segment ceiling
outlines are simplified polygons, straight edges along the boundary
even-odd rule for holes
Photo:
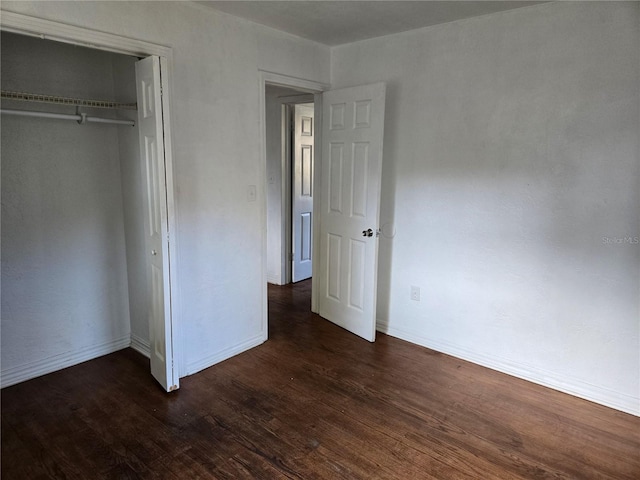
[[[274,1],[269,0],[255,1],[235,0],[237,1],[199,1],[199,3],[211,8],[308,39],[330,46],[338,45],[471,17],[483,15],[545,2],[537,1],[402,1],[329,1],[293,1],[288,0]]]

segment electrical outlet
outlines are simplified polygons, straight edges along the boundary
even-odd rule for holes
[[[420,288],[417,286],[411,286],[411,291],[410,296],[411,300],[416,301],[420,301]]]

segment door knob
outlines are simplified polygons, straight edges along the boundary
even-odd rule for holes
[[[151,255],[155,256],[157,255],[157,251],[156,250],[152,250],[151,253]]]
[[[373,230],[369,228],[368,230],[363,230],[362,235],[365,237],[372,237],[373,235]]]

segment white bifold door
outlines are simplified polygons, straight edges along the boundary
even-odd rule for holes
[[[138,108],[138,121],[140,149],[146,200],[144,222],[146,245],[148,259],[147,266],[149,285],[149,320],[151,373],[167,392],[177,389],[180,384],[173,363],[173,344],[171,314],[169,258],[169,240],[165,167],[165,158],[161,85],[161,70],[159,57],[151,56],[136,63],[136,77]]]
[[[385,84],[380,83],[331,91],[323,93],[322,140],[322,191],[320,203],[320,258],[318,299],[320,316],[370,341],[375,341],[378,232],[380,197],[380,184],[383,148],[385,97]]]
[[[312,239],[313,217],[313,180],[314,158],[314,109],[313,104],[299,104],[294,106],[295,111],[294,118],[293,184],[292,211],[292,281],[297,282],[312,277]]]

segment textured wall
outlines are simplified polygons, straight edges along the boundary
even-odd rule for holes
[[[43,368],[66,361],[70,357],[83,359],[115,346],[127,346],[129,337],[129,312],[120,169],[118,150],[118,127],[102,124],[79,125],[74,122],[50,119],[2,116],[2,372],[14,375],[22,368]],[[2,89],[110,100],[113,96],[112,55],[32,38],[2,34]],[[3,107],[74,113],[74,107],[7,101],[3,101]],[[104,111],[94,110],[93,115],[110,115]]]
[[[177,246],[176,267],[172,274],[178,288],[174,304],[174,313],[179,324],[180,370],[183,375],[197,371],[260,342],[264,336],[262,316],[265,303],[262,264],[264,232],[260,231],[265,210],[264,178],[260,152],[258,69],[320,82],[328,82],[330,51],[326,47],[225,15],[191,2],[3,2],[2,9],[166,45],[173,49],[173,71],[171,92],[174,171],[176,187],[177,231],[173,237]],[[248,185],[257,185],[257,202],[247,202]]]
[[[395,224],[395,238],[381,238],[378,317],[382,331],[635,413],[640,414],[639,277],[640,273],[639,102],[639,4],[635,2],[555,2],[346,45],[332,49],[332,87],[386,81],[388,86],[381,222]],[[421,302],[410,301],[410,284],[421,287]]]
[[[282,264],[283,233],[282,228],[283,217],[282,212],[282,174],[282,102],[278,100],[278,91],[273,92],[267,85],[265,101],[265,110],[267,189],[267,278],[269,282],[280,285],[284,283]]]

